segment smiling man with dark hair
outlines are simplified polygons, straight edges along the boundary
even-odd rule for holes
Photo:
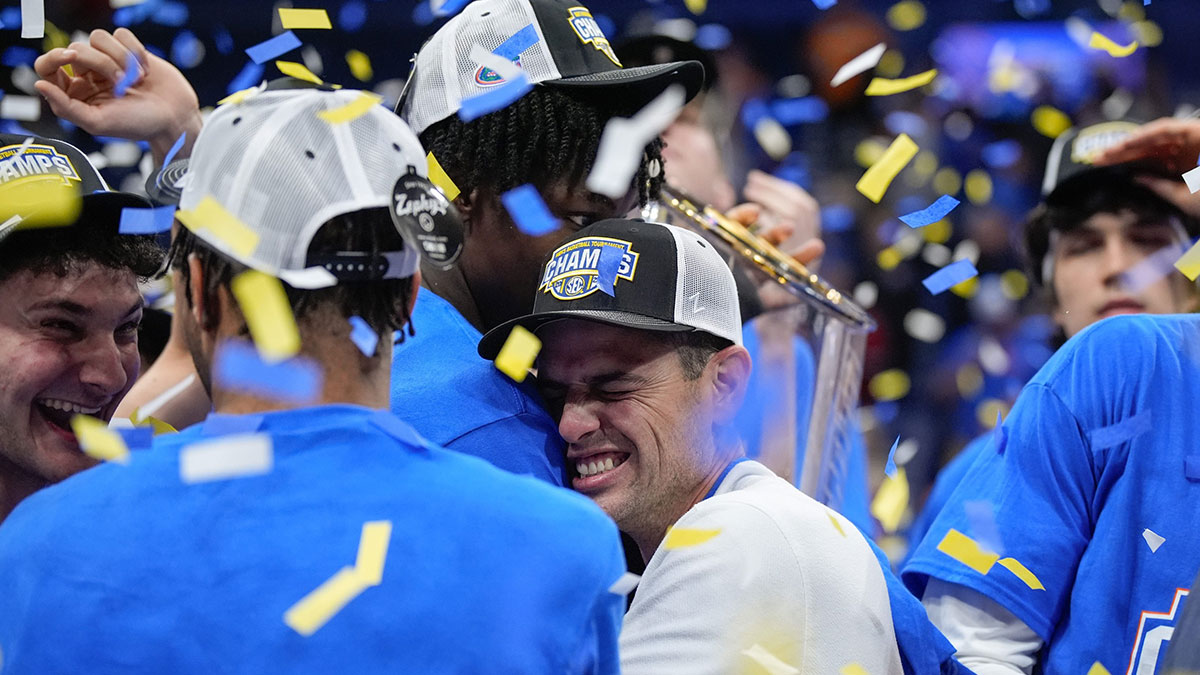
[[[79,214],[51,227],[21,228],[18,212],[0,231],[0,521],[30,493],[97,463],[81,451],[69,424],[73,414],[85,414],[107,421],[138,375],[137,333],[143,305],[137,282],[156,273],[163,253],[150,237],[119,235],[118,229],[121,207],[149,207],[147,201],[130,194],[111,192],[83,154],[70,145],[55,140],[5,135],[0,137],[0,164],[19,170],[0,172],[4,193],[10,199],[36,181],[65,181],[65,186],[83,193]]]

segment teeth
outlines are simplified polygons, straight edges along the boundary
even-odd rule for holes
[[[581,477],[586,477],[609,471],[620,464],[610,457],[602,461],[596,462],[577,463],[576,470]]]
[[[70,412],[78,414],[94,414],[100,411],[101,407],[88,408],[72,402],[58,399],[41,399],[37,401],[39,404],[52,409]]]
[[[611,457],[605,460],[603,470],[606,471],[614,469],[614,463]]]

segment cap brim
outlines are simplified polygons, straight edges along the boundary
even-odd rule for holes
[[[547,81],[541,83],[547,86],[566,87],[609,92],[616,90],[629,101],[631,110],[639,110],[660,94],[668,85],[677,83],[684,86],[688,102],[702,90],[705,76],[702,64],[697,61],[680,61],[619,69]]]
[[[519,325],[534,333],[547,324],[557,320],[570,319],[590,321],[621,327],[664,332],[683,332],[696,330],[695,328],[635,313],[605,310],[562,310],[527,315],[501,324],[486,333],[480,341],[477,350],[480,356],[493,361],[499,353],[513,328]]]

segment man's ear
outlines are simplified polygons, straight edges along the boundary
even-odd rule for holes
[[[712,382],[715,392],[713,411],[715,421],[719,424],[731,424],[742,405],[748,387],[752,366],[751,358],[744,346],[732,345],[720,351],[711,358],[708,367],[712,375]]]
[[[421,283],[421,273],[419,269],[412,275],[410,292],[407,304],[407,314],[410,318],[414,310]]]
[[[190,311],[194,323],[202,331],[212,330],[212,326],[209,321],[209,315],[214,308],[208,307],[208,298],[205,290],[206,280],[201,260],[194,254],[190,254],[185,262],[189,266],[188,293],[190,300]]]
[[[452,201],[458,211],[462,221],[464,234],[469,233],[473,223],[478,221],[481,202],[481,195],[478,187],[469,193],[463,191]]]

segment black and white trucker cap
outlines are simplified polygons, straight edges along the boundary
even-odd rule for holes
[[[503,76],[473,59],[471,53],[477,47],[517,63],[531,83],[599,91],[623,113],[632,114],[643,107],[674,82],[684,86],[688,101],[698,93],[704,81],[704,67],[697,61],[680,61],[624,69],[609,41],[588,9],[577,2],[562,0],[478,0],[471,3],[439,29],[417,53],[409,82],[396,110],[418,136],[430,126],[457,113],[465,99],[487,93],[506,82]]]
[[[545,263],[531,314],[507,322],[489,331],[479,343],[478,352],[485,358],[494,360],[515,324],[534,332],[549,321],[573,318],[650,331],[703,331],[739,345],[743,344],[737,290],[732,272],[717,250],[700,235],[679,227],[633,219],[608,219],[586,227],[556,249]]]

